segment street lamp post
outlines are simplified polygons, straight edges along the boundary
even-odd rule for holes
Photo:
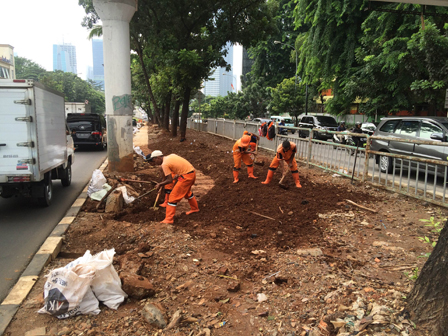
[[[295,77],[295,81],[294,94],[296,95],[297,76],[298,64],[298,55],[297,51],[295,47],[289,44],[281,42],[282,41],[274,41],[274,44],[282,44],[287,46],[291,48],[295,51],[295,58],[296,64]],[[306,84],[306,89],[305,108],[305,115],[307,115],[308,103],[308,84]]]

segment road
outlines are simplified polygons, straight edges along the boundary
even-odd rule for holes
[[[0,199],[0,268],[1,272],[0,285],[0,303],[4,300],[10,290],[42,244],[67,211],[88,182],[94,169],[98,168],[106,157],[106,152],[88,151],[76,151],[75,162],[72,168],[72,183],[70,187],[63,188],[59,180],[53,181],[53,204],[47,208],[40,207],[34,199],[22,198]]]

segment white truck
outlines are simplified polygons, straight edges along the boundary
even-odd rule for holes
[[[19,80],[1,79],[0,84],[0,196],[7,198],[17,195],[37,198],[39,204],[43,206],[50,206],[53,195],[52,180],[60,179],[63,186],[70,186],[72,174],[71,167],[74,162],[74,150],[73,141],[66,123],[64,101],[64,95],[41,84],[32,80]]]

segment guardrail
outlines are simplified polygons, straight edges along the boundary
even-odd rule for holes
[[[421,140],[407,140],[396,138],[384,137],[355,133],[336,132],[320,129],[315,129],[281,126],[281,127],[295,132],[295,134],[281,135],[277,133],[274,140],[270,141],[264,137],[260,137],[259,148],[274,152],[285,139],[295,143],[297,147],[296,159],[304,163],[308,167],[313,166],[368,184],[436,204],[441,206],[448,207],[448,201],[446,195],[446,187],[448,176],[448,161],[423,158],[412,156],[373,151],[370,148],[372,140],[378,140],[404,142],[426,145],[448,147],[448,143],[444,142]],[[196,123],[189,119],[187,127],[225,137],[235,141],[240,138],[245,130],[258,134],[258,129],[262,124],[242,121],[228,120],[208,119],[207,122]],[[365,147],[360,147],[315,139],[314,135],[331,137],[335,134],[341,134],[356,137],[366,138]],[[387,160],[391,166],[390,172],[381,171],[380,164],[381,160]],[[299,132],[309,134],[308,138],[299,138]]]

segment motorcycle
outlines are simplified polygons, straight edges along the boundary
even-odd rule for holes
[[[278,134],[287,136],[288,134],[288,129],[280,127],[278,129]]]

